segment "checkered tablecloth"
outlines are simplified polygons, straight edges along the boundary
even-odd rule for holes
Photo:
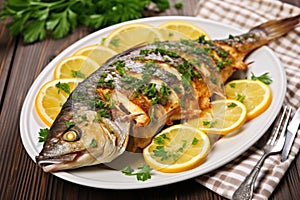
[[[195,12],[195,16],[220,22],[243,29],[249,29],[253,27],[269,20],[288,17],[300,14],[300,8],[274,0],[200,0]],[[230,199],[234,192],[244,179],[248,175],[263,153],[261,149],[258,145],[254,145],[235,160],[216,170],[196,178],[196,181],[215,192],[225,197]],[[285,68],[288,83],[285,103],[290,105],[294,108],[293,113],[300,105],[300,27],[290,32],[286,36],[272,42],[268,45],[277,55]],[[284,162],[280,162],[280,155],[273,155],[268,157],[263,166],[261,171],[258,176],[259,183],[256,187],[253,199],[257,200],[266,199],[270,196],[278,184],[298,152],[300,147],[300,132],[299,130],[288,159]]]

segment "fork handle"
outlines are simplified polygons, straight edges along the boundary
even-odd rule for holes
[[[254,185],[259,172],[265,160],[268,156],[269,155],[268,153],[264,153],[260,159],[254,167],[250,173],[245,179],[234,193],[232,199],[233,200],[249,200],[252,198],[254,189]]]

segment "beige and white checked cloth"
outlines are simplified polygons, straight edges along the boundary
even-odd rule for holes
[[[204,18],[216,21],[243,29],[249,29],[263,22],[274,19],[278,19],[292,16],[300,14],[300,8],[274,0],[200,0],[197,7],[195,14],[198,17]],[[216,170],[196,178],[196,181],[215,192],[227,198],[231,199],[234,192],[249,173],[260,158],[263,152],[258,145],[254,145],[235,160]],[[285,36],[269,44],[281,61],[286,71],[288,85],[285,103],[290,104],[294,109],[293,114],[300,105],[300,28],[295,29],[297,30],[292,31]],[[255,189],[253,199],[257,200],[268,199],[278,184],[298,152],[300,147],[300,132],[299,130],[288,159],[284,162],[280,163],[280,154],[268,157],[263,166],[257,180],[260,180]]]

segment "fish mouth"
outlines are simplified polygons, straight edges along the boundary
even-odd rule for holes
[[[55,156],[46,156],[42,155],[36,156],[36,160],[38,165],[42,167],[45,172],[52,172],[61,170],[65,169],[65,167],[70,165],[71,163],[77,161],[75,160],[83,154],[80,152],[75,152],[77,153],[72,153],[63,155]]]

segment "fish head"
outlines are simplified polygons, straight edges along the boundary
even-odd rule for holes
[[[42,167],[45,172],[51,172],[77,168],[85,166],[89,166],[112,161],[124,151],[127,144],[129,129],[129,122],[120,123],[114,122],[108,119],[103,120],[100,122],[95,119],[97,113],[94,111],[85,111],[85,120],[72,123],[68,126],[65,125],[70,118],[64,116],[58,117],[53,124],[50,129],[42,150],[36,158],[37,163]]]

